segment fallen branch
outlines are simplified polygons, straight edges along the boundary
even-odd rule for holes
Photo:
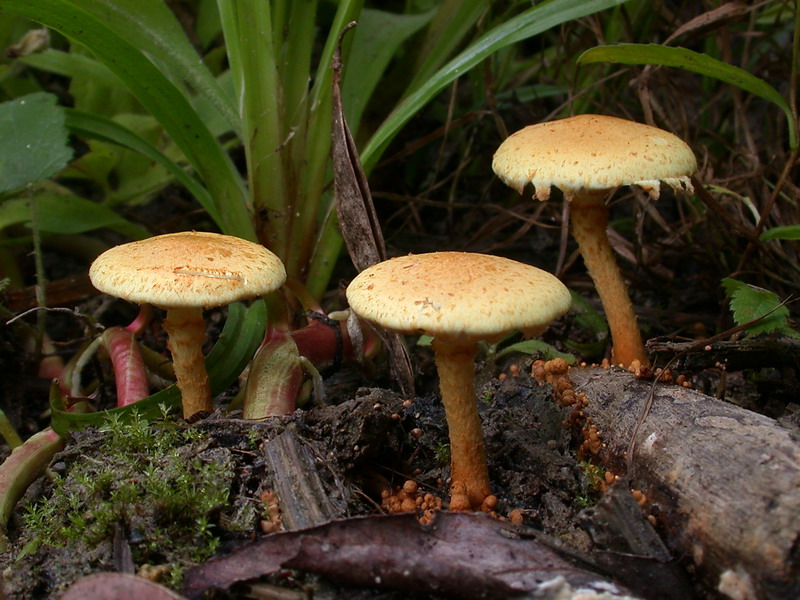
[[[627,475],[631,486],[644,492],[666,542],[673,552],[691,557],[701,577],[723,594],[735,599],[782,599],[800,596],[800,443],[774,420],[679,386],[658,384],[651,409],[639,432],[634,456],[630,457],[631,470]],[[600,456],[612,470],[623,472],[630,439],[652,383],[635,379],[630,373],[618,370],[574,369],[569,373],[576,390],[590,398],[585,411],[600,431],[605,445]]]

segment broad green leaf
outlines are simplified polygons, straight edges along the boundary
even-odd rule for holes
[[[790,240],[800,240],[800,225],[788,225],[786,226],[778,226],[764,231],[760,236],[760,240],[763,241],[775,239]]]
[[[677,67],[728,83],[757,96],[773,102],[785,113],[788,123],[791,149],[797,148],[798,142],[797,124],[788,103],[780,93],[765,81],[736,66],[723,62],[701,53],[679,47],[672,47],[655,44],[619,44],[611,46],[600,46],[587,50],[578,59],[578,65],[602,62],[642,65],[647,64]]]
[[[217,395],[225,392],[241,373],[254,354],[263,339],[266,323],[266,304],[261,299],[247,308],[239,302],[229,306],[227,318],[219,339],[206,359],[212,394]],[[88,425],[102,425],[111,415],[129,419],[134,413],[148,419],[153,419],[162,416],[161,406],[176,408],[180,406],[180,391],[173,385],[129,406],[92,413],[72,413],[65,411],[59,400],[51,395],[52,428],[61,435],[66,435],[69,430],[79,429]]]
[[[143,239],[151,235],[147,231],[125,219],[112,210],[100,204],[79,197],[49,193],[40,193],[30,198],[14,198],[0,203],[0,230],[14,224],[28,223],[31,219],[30,203],[34,200],[37,204],[37,227],[42,232],[58,234],[77,234],[105,227],[119,232],[133,239]]]
[[[39,92],[0,104],[0,193],[20,189],[54,175],[66,165],[73,155],[72,149],[68,145],[68,134],[64,124],[63,110],[56,105],[56,97],[50,94]]]
[[[386,68],[396,53],[401,44],[427,24],[434,15],[434,11],[413,15],[406,15],[371,9],[364,9],[358,19],[358,25],[355,29],[353,42],[346,62],[342,87],[342,100],[346,120],[353,136],[357,135],[362,113],[378,83],[385,74]]]
[[[226,233],[255,241],[256,235],[247,208],[247,197],[243,182],[229,157],[183,94],[140,50],[88,12],[65,0],[39,0],[35,3],[19,0],[0,0],[0,10],[27,17],[40,22],[85,46],[114,73],[121,79],[141,103],[162,125],[204,180],[218,209],[221,229]]]
[[[722,284],[730,301],[730,307],[734,320],[738,325],[742,325],[755,319],[764,318],[747,328],[747,334],[752,335],[760,333],[777,332],[794,337],[800,337],[788,324],[789,311],[786,306],[781,306],[781,302],[777,295],[770,291],[750,285],[731,278],[723,278]]]
[[[393,137],[419,110],[455,79],[459,77],[496,51],[510,45],[543,32],[568,21],[574,20],[623,3],[628,0],[549,0],[539,4],[488,31],[424,82],[398,105],[371,138],[361,155],[365,170],[369,172]]]

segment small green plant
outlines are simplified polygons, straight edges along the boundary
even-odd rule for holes
[[[441,442],[436,445],[434,453],[437,464],[444,465],[449,465],[451,453],[450,452],[450,444],[443,442]]]
[[[77,460],[63,477],[56,480],[50,497],[29,506],[22,516],[30,539],[23,554],[40,545],[94,547],[101,541],[113,537],[115,528],[121,526],[127,531],[135,531],[141,543],[130,543],[135,564],[169,564],[173,570],[205,560],[213,554],[219,544],[209,515],[227,502],[231,476],[228,465],[202,459],[186,452],[184,447],[204,435],[199,430],[180,425],[169,417],[152,424],[142,417],[125,420],[111,417],[99,430],[103,438],[94,454]]]
[[[730,303],[730,307],[735,323],[740,326],[757,319],[760,319],[746,329],[745,335],[753,335],[763,333],[777,333],[793,337],[800,337],[800,333],[791,327],[788,320],[789,316],[789,310],[773,292],[730,278],[724,278],[722,284]]]
[[[585,475],[591,492],[596,492],[601,489],[605,482],[605,470],[602,466],[596,465],[587,461],[580,461],[579,466]]]

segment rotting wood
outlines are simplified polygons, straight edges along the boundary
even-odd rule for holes
[[[272,490],[277,495],[281,512],[283,530],[303,529],[323,524],[335,519],[342,518],[345,513],[344,504],[340,499],[336,503],[324,485],[318,471],[319,463],[307,445],[303,444],[293,432],[287,430],[263,444],[262,451],[267,468],[272,474]]]
[[[783,599],[800,597],[800,445],[790,432],[771,419],[677,385],[657,384],[652,408],[640,430],[629,476],[630,485],[646,493],[651,511],[657,519],[660,531],[671,551],[691,557],[703,579],[725,596],[740,599]],[[574,369],[569,373],[576,390],[585,393],[590,401],[584,412],[598,427],[605,445],[600,458],[613,470],[620,472],[626,461],[625,452],[651,385],[622,370]]]
[[[89,280],[88,275],[77,275],[45,283],[45,295],[49,306],[73,306],[82,300],[98,293]],[[36,299],[36,286],[29,286],[24,288],[6,291],[2,297],[3,304],[12,313],[17,314],[38,306]]]

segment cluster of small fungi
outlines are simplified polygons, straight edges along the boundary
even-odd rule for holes
[[[395,490],[385,489],[381,495],[381,508],[390,514],[406,512],[416,512],[419,522],[424,525],[431,524],[437,512],[443,509],[443,503],[442,498],[432,493],[420,491],[418,483],[412,480],[408,480]],[[492,517],[505,521],[506,519],[515,524],[523,523],[523,513],[519,508],[509,512],[508,517],[501,516],[494,510],[498,501],[496,496],[490,494],[479,509]],[[455,482],[451,487],[451,499],[447,508],[452,511],[467,511],[471,510],[466,494],[466,488],[461,482]]]
[[[417,482],[408,479],[394,492],[388,489],[383,491],[381,495],[382,499],[381,506],[387,513],[416,512],[420,523],[429,524],[433,519],[436,511],[441,510],[443,506],[442,498],[430,493],[421,493]]]
[[[266,518],[260,520],[259,524],[262,532],[266,534],[276,532],[280,530],[282,526],[282,519],[279,501],[276,493],[271,490],[266,490],[261,493],[260,498],[263,505]]]
[[[548,361],[538,360],[533,363],[531,375],[540,385],[547,383],[551,385],[555,399],[560,405],[573,408],[563,424],[567,427],[581,426],[582,442],[578,449],[578,456],[585,459],[597,455],[603,446],[598,428],[584,412],[583,408],[589,404],[585,394],[575,391],[568,377],[569,365],[564,359],[559,358]],[[672,373],[667,369],[655,373],[647,367],[635,361],[628,370],[639,378],[650,379],[657,377],[663,382],[673,382]],[[596,482],[597,489],[601,494],[620,478],[610,471],[605,471],[603,477]],[[631,493],[639,506],[644,509],[647,502],[646,495],[639,490],[632,489]],[[689,388],[685,379],[680,376],[674,382]],[[648,519],[654,524],[655,518],[648,514]]]
[[[617,365],[635,375],[638,380],[656,380],[662,383],[674,383],[683,387],[688,388],[692,387],[691,382],[682,374],[675,376],[669,367],[664,369],[660,368],[653,369],[647,365],[643,365],[638,359],[634,359],[629,366],[626,367],[622,364]],[[605,357],[599,366],[605,369],[610,369],[612,365],[608,359]],[[581,366],[586,367],[587,363],[582,363]]]
[[[533,363],[531,373],[532,377],[540,384],[551,384],[555,400],[562,406],[572,408],[563,425],[568,428],[581,430],[582,441],[578,451],[578,456],[584,458],[597,455],[602,447],[600,432],[590,417],[585,416],[584,407],[589,403],[584,393],[575,391],[568,376],[569,365],[563,358],[558,358],[548,361],[538,360]]]

